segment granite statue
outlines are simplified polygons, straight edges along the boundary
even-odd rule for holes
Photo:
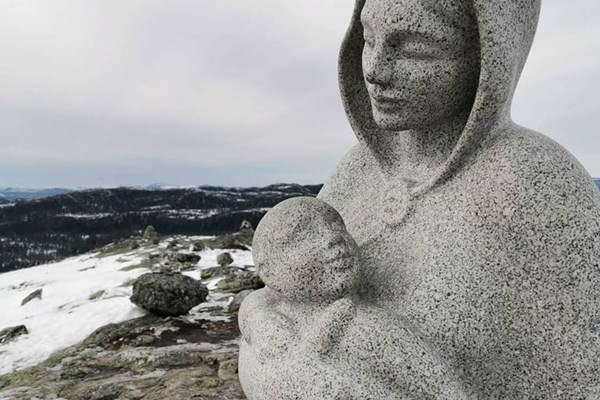
[[[357,296],[358,274],[360,267],[360,249],[346,229],[341,216],[328,204],[318,199],[299,197],[282,202],[266,215],[256,233],[253,250],[258,273],[271,292],[280,316],[279,330],[274,336],[269,329],[244,319],[240,320],[245,342],[250,344],[257,350],[263,364],[277,365],[276,360],[291,357],[307,360],[303,355],[307,348],[318,357],[326,356],[337,366],[328,383],[337,382],[332,386],[320,389],[317,397],[359,399],[369,396],[379,399],[394,399],[401,392],[406,399],[436,398],[441,399],[463,399],[465,394],[461,382],[439,354],[413,326],[399,315],[370,303],[361,301]],[[281,371],[275,367],[271,373],[280,378],[266,383],[269,388],[256,395],[264,400],[294,399],[293,391],[287,385],[294,378],[282,379]],[[358,360],[367,371],[356,374],[350,366]],[[288,309],[294,314],[294,319],[285,318]],[[378,371],[387,371],[384,377]]]
[[[240,308],[240,380],[249,400],[290,399],[504,399],[555,399],[600,400],[600,194],[589,174],[569,152],[547,137],[515,124],[510,114],[512,98],[535,35],[541,0],[357,0],[352,20],[340,53],[340,87],[345,110],[359,142],[346,154],[314,202],[302,198],[271,210],[257,228],[253,254],[267,287],[248,296]]]

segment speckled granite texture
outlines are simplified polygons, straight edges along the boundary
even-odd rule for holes
[[[366,396],[379,399],[394,398],[401,393],[407,398],[463,399],[465,395],[461,380],[454,375],[454,371],[409,321],[374,304],[362,301],[358,295],[360,260],[360,249],[348,232],[340,215],[329,205],[318,199],[301,197],[284,201],[269,212],[264,218],[255,234],[253,252],[259,274],[269,288],[264,292],[273,297],[280,315],[293,314],[294,318],[279,324],[276,335],[244,315],[240,321],[244,336],[244,341],[256,350],[263,364],[274,364],[289,357],[300,359],[309,365],[313,362],[307,357],[327,358],[332,366],[328,383],[335,386],[322,386],[309,398],[344,398],[361,393],[360,399]],[[295,382],[294,376],[284,378],[283,370],[273,369],[274,379],[287,381],[283,386],[275,385],[255,393],[254,397],[264,399],[285,399],[298,390],[291,390],[286,384]],[[352,368],[356,362],[361,362],[361,369]],[[241,370],[250,371],[249,367]]]
[[[511,100],[534,37],[540,8],[540,0],[359,0],[340,56],[340,85],[346,111],[359,143],[345,156],[318,197],[340,213],[343,223],[331,208],[301,201],[287,205],[266,219],[262,238],[255,244],[256,260],[283,274],[246,299],[239,313],[242,332],[240,379],[250,400],[291,399],[536,399],[600,400],[600,195],[589,174],[566,150],[546,137],[515,124],[510,117]],[[331,254],[322,227],[339,236],[355,240],[360,256],[353,291],[342,290],[332,297]],[[296,221],[305,221],[289,233],[284,230]],[[345,251],[354,253],[350,239]]]

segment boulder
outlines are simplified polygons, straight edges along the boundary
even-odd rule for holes
[[[254,232],[254,231],[253,227],[250,221],[244,220],[241,225],[240,228],[240,233],[245,233]]]
[[[29,333],[25,325],[19,325],[0,330],[0,345],[7,343],[15,339],[20,336],[25,335]]]
[[[231,275],[224,278],[217,283],[217,289],[224,292],[236,293],[241,292],[245,290],[254,290],[262,288],[265,286],[264,284],[256,272],[249,271],[245,271],[238,274]]]
[[[240,226],[239,239],[244,245],[248,246],[252,246],[253,243],[254,231],[252,224],[248,221],[244,220]]]
[[[158,239],[159,235],[158,233],[152,225],[148,225],[144,231],[143,235],[143,239],[150,241],[155,241],[153,240]]]
[[[233,262],[234,261],[230,253],[226,252],[224,253],[222,253],[217,256],[217,262],[220,266],[224,267],[225,266],[231,265]]]
[[[21,303],[21,306],[23,306],[31,301],[35,299],[40,299],[41,301],[42,297],[43,289],[37,289],[24,298]]]
[[[177,316],[186,314],[189,310],[205,301],[208,294],[208,290],[201,282],[180,273],[161,272],[145,274],[136,279],[133,285],[133,294],[130,298],[131,302],[152,313],[161,316]]]
[[[173,261],[183,264],[189,263],[190,264],[196,264],[201,260],[201,256],[196,254],[188,253],[176,253],[172,255],[171,254],[170,259]]]
[[[198,252],[202,251],[206,249],[206,246],[203,241],[197,241],[192,244],[192,251],[197,252]]]

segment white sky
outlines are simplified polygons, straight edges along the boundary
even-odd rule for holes
[[[337,87],[337,52],[354,4],[347,0],[0,0],[0,186],[66,187],[163,184],[178,185],[208,184],[259,185],[280,182],[318,183],[323,182],[355,139],[344,114]],[[600,136],[596,132],[600,117],[600,76],[600,0],[544,0],[539,33],[515,99],[513,115],[517,122],[551,136],[577,156],[593,175],[600,176]]]

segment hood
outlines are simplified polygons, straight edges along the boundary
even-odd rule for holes
[[[477,92],[470,116],[460,137],[453,151],[439,172],[431,181],[417,186],[412,189],[414,197],[422,194],[451,177],[463,164],[466,157],[477,145],[484,135],[511,121],[510,112],[513,95],[534,39],[542,0],[463,0],[473,2],[479,32],[480,48],[480,74]],[[357,0],[349,29],[342,45],[339,63],[339,76],[341,93],[345,109],[352,127],[359,140],[363,141],[370,135],[386,134],[376,124],[372,116],[370,102],[362,71],[363,29],[359,18],[366,0]]]

